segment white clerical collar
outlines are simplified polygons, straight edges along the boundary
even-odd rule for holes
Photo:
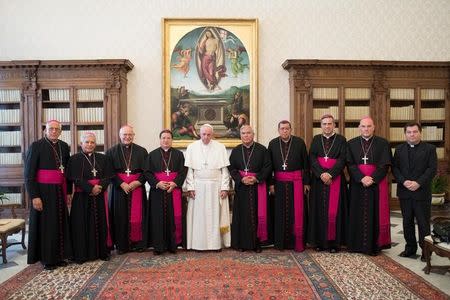
[[[414,147],[419,145],[420,142],[416,144],[408,143],[408,144],[411,148],[415,148]]]
[[[322,134],[324,138],[325,137],[327,139],[329,139],[335,135],[335,132],[334,132],[329,136],[324,135],[326,134]]]
[[[373,136],[372,136],[368,138],[364,137],[365,136],[361,136],[365,141],[369,141]]]
[[[170,147],[166,149],[165,149],[161,147],[161,148],[164,152],[168,152],[170,149]]]
[[[247,148],[251,148],[253,146],[254,142],[250,143],[248,146],[244,144],[242,145]]]

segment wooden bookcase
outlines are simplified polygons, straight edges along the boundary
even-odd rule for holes
[[[309,147],[314,135],[320,132],[320,116],[326,113],[331,113],[336,117],[338,131],[349,139],[359,135],[358,126],[360,117],[370,115],[374,119],[377,135],[387,138],[390,142],[392,150],[404,140],[403,127],[409,121],[420,121],[423,127],[422,139],[437,146],[440,172],[448,173],[450,158],[450,101],[449,97],[450,83],[450,62],[366,61],[336,60],[290,60],[285,61],[282,65],[289,73],[291,119],[294,133],[304,138]],[[391,209],[399,209],[398,200],[392,195],[391,200]],[[396,183],[392,181],[390,194],[395,195]]]
[[[6,61],[0,62],[0,186],[2,191],[8,194],[11,203],[20,205],[24,209],[29,208],[23,180],[23,162],[27,149],[32,142],[42,137],[46,121],[53,119],[61,120],[63,126],[63,131],[60,138],[70,145],[72,154],[78,152],[79,148],[80,135],[85,131],[95,132],[97,136],[98,151],[104,151],[119,141],[118,132],[121,126],[126,123],[127,107],[127,73],[134,67],[130,61],[123,59],[104,60],[23,61]]]

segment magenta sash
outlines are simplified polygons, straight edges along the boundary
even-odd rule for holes
[[[275,174],[275,180],[283,182],[293,182],[294,194],[294,226],[295,246],[294,250],[300,252],[304,250],[303,235],[303,212],[304,208],[303,189],[302,175],[301,171],[291,171],[287,172],[281,171],[276,171]]]
[[[258,219],[257,236],[261,242],[267,241],[268,237],[267,226],[267,190],[266,183],[267,182],[263,181],[258,183],[257,187],[258,207]],[[239,172],[242,177],[249,176],[256,176],[256,173],[247,172],[240,170]]]
[[[137,242],[141,241],[143,236],[142,231],[142,200],[143,202],[142,195],[142,185],[131,192],[131,201],[130,224],[130,240],[133,242]],[[128,184],[138,179],[141,174],[139,173],[127,175],[126,173],[117,173],[120,179]]]
[[[104,202],[106,219],[107,239],[107,245],[108,247],[112,247],[112,240],[110,232],[109,212],[108,199],[108,195],[107,191],[104,191]],[[100,183],[100,179],[92,179],[87,181],[92,185],[96,185]],[[75,192],[84,192],[80,187],[76,187],[75,190]]]
[[[181,190],[178,186],[177,188],[173,189],[172,194],[173,208],[174,212],[175,234],[175,238],[176,244],[182,243],[182,195]],[[158,172],[154,174],[157,180],[162,181],[173,181],[179,173],[176,172],[172,172],[168,175],[164,172]]]
[[[332,179],[332,183],[329,187],[330,192],[329,193],[328,221],[327,238],[330,242],[336,239],[336,220],[339,201],[340,191],[341,177],[340,175]],[[327,170],[331,169],[337,161],[337,159],[329,158],[325,159],[322,157],[318,157],[318,161],[321,167]]]
[[[377,243],[379,247],[390,244],[391,243],[390,232],[390,219],[389,212],[388,189],[387,178],[386,176],[378,183],[379,191],[379,234]],[[376,166],[372,164],[359,164],[358,167],[361,172],[366,176],[370,176],[376,170]]]
[[[35,180],[39,183],[47,184],[51,184],[62,185],[63,195],[64,202],[65,202],[67,206],[67,184],[63,173],[59,170],[55,170],[39,169],[37,172]]]

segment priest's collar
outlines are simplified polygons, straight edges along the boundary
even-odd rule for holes
[[[95,152],[93,152],[87,153],[87,152],[82,151],[85,155],[90,156]]]
[[[166,149],[162,147],[160,147],[164,152],[168,152],[171,148],[172,147],[169,147]]]
[[[291,134],[287,140],[284,140],[284,139],[280,137],[281,141],[283,141],[285,143],[289,143],[291,141],[292,137],[292,136]]]
[[[321,135],[327,139],[329,139],[335,135],[335,132],[332,133],[332,134],[328,136],[324,134]]]
[[[366,141],[366,142],[371,140],[374,136],[373,134],[372,136],[371,136],[368,138],[367,138],[363,136],[360,137]]]
[[[247,145],[243,144],[243,146],[247,148],[251,148],[253,146],[254,142],[253,140],[249,145]]]
[[[412,148],[417,147],[415,146],[419,146],[420,142],[420,140],[418,143],[414,144],[407,142],[408,145]]]
[[[128,144],[125,144],[121,143],[122,147],[127,149],[131,147],[130,146],[132,145],[132,143]]]

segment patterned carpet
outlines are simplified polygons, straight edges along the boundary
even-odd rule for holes
[[[52,271],[45,271],[40,264],[30,266],[20,273],[0,285],[0,299],[145,299],[164,298],[255,299],[426,299],[450,299],[450,297],[428,283],[421,278],[384,255],[373,257],[344,252],[333,254],[308,250],[302,253],[269,249],[258,254],[250,252],[238,252],[231,250],[226,250],[219,253],[209,252],[202,253],[181,251],[177,255],[170,254],[155,256],[149,252],[115,256],[108,262],[97,261],[78,265],[74,264]]]

